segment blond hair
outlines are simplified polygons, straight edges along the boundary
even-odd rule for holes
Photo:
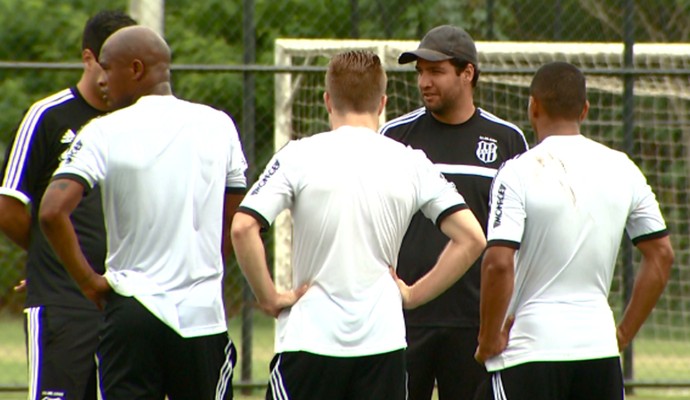
[[[353,50],[337,54],[329,62],[325,80],[326,90],[330,96],[333,107],[340,112],[373,113],[378,112],[381,99],[385,94],[387,82],[387,78],[379,57],[370,51]]]

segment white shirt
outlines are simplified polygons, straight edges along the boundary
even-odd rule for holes
[[[333,131],[291,142],[273,157],[262,176],[249,191],[241,205],[241,209],[270,224],[282,210],[289,208],[293,219],[292,287],[309,282],[311,286],[307,292],[292,308],[281,313],[278,320],[275,344],[276,352],[305,351],[321,355],[345,357],[378,354],[402,349],[406,346],[405,330],[400,293],[389,272],[389,266],[395,266],[402,239],[413,215],[419,210],[435,222],[444,211],[466,208],[464,200],[421,151],[410,149],[369,129],[346,126]]]
[[[508,312],[516,316],[506,351],[486,362],[487,370],[493,371],[532,361],[567,361],[593,359],[618,356],[615,320],[607,300],[624,228],[635,243],[651,235],[666,235],[666,227],[654,194],[637,166],[626,155],[579,135],[547,137],[542,143],[515,159],[507,161],[493,182],[488,232],[489,246],[496,243],[519,247],[516,258],[514,291]]]
[[[106,279],[116,292],[125,296],[133,296],[155,315],[185,338],[220,333],[226,331],[222,292],[223,263],[221,253],[221,241],[225,187],[239,189],[246,187],[244,174],[246,163],[234,123],[226,114],[210,107],[181,100],[171,96],[145,96],[133,105],[92,121],[81,131],[66,158],[54,175],[74,175],[90,187],[96,184],[101,186],[107,233]]]

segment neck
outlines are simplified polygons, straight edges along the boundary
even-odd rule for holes
[[[366,113],[351,113],[339,114],[334,112],[330,115],[331,127],[334,131],[335,130],[343,126],[365,127],[375,131],[378,129],[379,122],[378,115]]]
[[[107,111],[108,107],[98,86],[91,79],[85,72],[82,76],[76,86],[78,91],[88,104],[94,108],[100,111]]]
[[[539,139],[539,142],[550,136],[574,136],[580,134],[580,123],[576,121],[549,121],[551,122],[539,124],[538,126],[535,126],[535,130]],[[539,134],[543,131],[543,135]]]
[[[141,97],[149,95],[172,95],[172,91],[170,83],[171,82],[163,81],[159,82],[145,90],[145,92],[141,94],[140,98]]]
[[[443,113],[431,112],[435,119],[441,122],[452,125],[456,125],[461,124],[467,121],[474,115],[476,108],[471,100],[467,102],[463,102],[463,104],[455,109],[444,112]]]

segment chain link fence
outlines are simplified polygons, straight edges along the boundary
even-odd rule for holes
[[[601,56],[571,60],[602,84],[590,93],[593,106],[587,127],[594,138],[629,153],[642,167],[661,199],[678,255],[669,289],[644,330],[635,351],[647,355],[633,363],[633,353],[627,355],[628,383],[653,386],[690,386],[690,275],[687,147],[690,142],[690,101],[682,90],[659,89],[661,83],[678,88],[688,87],[690,71],[682,55],[657,57],[644,64],[626,64],[623,43],[682,43],[690,41],[690,0],[635,1],[631,0],[516,0],[508,2],[491,0],[332,0],[320,2],[309,0],[216,0],[138,1],[112,0],[107,7],[129,10],[139,21],[162,31],[173,51],[173,89],[179,97],[212,105],[232,115],[239,127],[250,166],[248,180],[252,182],[273,153],[276,128],[276,95],[276,78],[288,75],[302,80],[309,89],[304,95],[295,95],[292,135],[311,134],[327,128],[326,115],[320,104],[324,63],[305,58],[292,66],[274,65],[275,41],[279,38],[402,40],[417,42],[433,25],[452,24],[463,27],[479,42],[530,42],[552,54],[560,52],[540,43],[560,43],[565,48],[575,42],[619,43],[618,53],[608,56],[617,62],[601,61]],[[79,60],[80,38],[84,22],[102,6],[87,0],[64,0],[57,3],[38,0],[0,0],[0,129],[0,150],[3,154],[25,109],[35,100],[77,82],[81,72]],[[272,323],[253,311],[252,298],[235,263],[227,266],[225,295],[232,335],[241,345],[242,368],[235,380],[250,386],[265,383],[272,349]],[[12,288],[23,276],[23,253],[3,236],[0,240],[0,388],[26,387],[25,353],[21,319],[23,296]],[[534,145],[534,138],[525,115],[527,92],[525,85],[542,60],[538,57],[525,64],[489,64],[483,68],[476,97],[477,104],[519,125]],[[389,65],[391,105],[388,118],[420,106],[413,70]],[[624,301],[625,270],[627,251],[623,252],[610,303],[619,311]],[[625,83],[647,91],[632,98],[632,108],[626,106]],[[516,51],[506,51],[506,58],[523,56]],[[266,235],[267,248],[272,249],[273,234]],[[269,262],[273,262],[273,252],[269,249]]]

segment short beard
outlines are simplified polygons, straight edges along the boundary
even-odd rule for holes
[[[422,100],[426,109],[430,112],[436,115],[444,115],[448,113],[451,107],[445,102],[440,102],[433,106],[430,106],[426,101]]]

